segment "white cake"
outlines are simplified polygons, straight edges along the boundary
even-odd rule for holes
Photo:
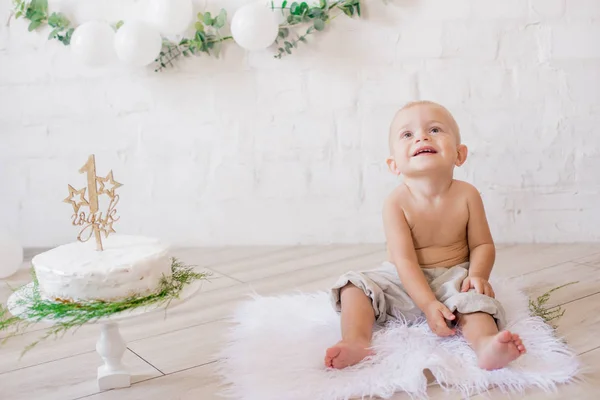
[[[171,276],[171,264],[168,247],[152,238],[116,234],[103,239],[104,251],[97,251],[93,236],[88,242],[75,242],[60,246],[35,256],[32,261],[39,284],[39,291],[43,298],[60,301],[73,301],[90,300],[115,301],[134,295],[147,295],[157,291],[162,276]]]

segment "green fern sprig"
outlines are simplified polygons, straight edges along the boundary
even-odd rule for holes
[[[537,316],[543,319],[547,323],[556,329],[556,326],[551,322],[557,320],[563,316],[566,310],[562,309],[561,305],[550,307],[547,304],[552,293],[560,289],[579,282],[570,282],[554,288],[553,288],[536,298],[535,300],[529,299],[529,309],[533,316]]]

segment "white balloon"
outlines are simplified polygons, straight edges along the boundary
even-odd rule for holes
[[[237,44],[250,51],[264,49],[268,47],[274,42],[277,37],[279,28],[277,19],[275,13],[269,8],[260,4],[251,4],[242,7],[234,14],[231,25],[231,29],[232,35]]]
[[[19,243],[8,235],[4,233],[0,233],[0,280],[11,276],[17,272],[23,262],[23,250]]]
[[[114,60],[115,56],[114,47],[114,41],[115,33],[113,28],[109,25],[103,22],[97,21],[88,21],[77,27],[73,33],[70,44],[71,49],[76,57],[85,65],[92,66],[102,66],[107,64]]]
[[[149,24],[141,21],[126,21],[116,33],[114,45],[118,58],[125,63],[134,66],[144,66],[149,64],[155,60],[159,54],[162,47],[162,39],[160,33],[153,27]]]
[[[166,35],[174,35],[179,34],[186,30],[190,25],[194,16],[192,0],[150,0],[147,11],[147,15],[148,21],[155,25],[160,32]]]

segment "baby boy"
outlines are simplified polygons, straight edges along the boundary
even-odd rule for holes
[[[442,106],[432,102],[420,101],[407,104],[395,116],[390,127],[389,140],[391,155],[387,161],[390,172],[403,177],[403,182],[388,196],[383,207],[383,219],[389,260],[377,269],[360,272],[349,272],[341,277],[331,291],[332,301],[337,311],[341,313],[342,340],[326,350],[325,363],[327,367],[342,368],[356,364],[369,355],[374,323],[382,323],[391,318],[400,318],[410,322],[424,316],[431,330],[439,336],[455,335],[457,326],[476,354],[480,368],[490,370],[503,368],[526,351],[519,336],[503,329],[506,322],[502,305],[494,298],[495,294],[488,280],[495,260],[495,249],[479,192],[471,184],[453,179],[453,169],[463,164],[467,157],[467,147],[462,143],[458,126],[452,115]]]

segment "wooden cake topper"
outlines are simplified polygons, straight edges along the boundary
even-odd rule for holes
[[[110,233],[116,233],[112,224],[120,218],[116,216],[116,206],[119,200],[119,196],[114,191],[123,185],[114,180],[112,169],[105,178],[96,176],[96,172],[95,159],[94,155],[90,155],[87,161],[79,171],[79,173],[86,173],[87,177],[87,187],[79,190],[74,189],[71,185],[68,184],[69,196],[62,201],[71,204],[74,210],[71,223],[75,226],[83,226],[77,238],[80,242],[88,241],[94,234],[96,242],[96,248],[99,252],[103,250],[101,233],[108,237]],[[106,213],[99,212],[99,195],[107,194],[110,201]],[[81,207],[89,207],[89,213],[80,210]],[[88,198],[85,197],[86,189],[88,193]]]

